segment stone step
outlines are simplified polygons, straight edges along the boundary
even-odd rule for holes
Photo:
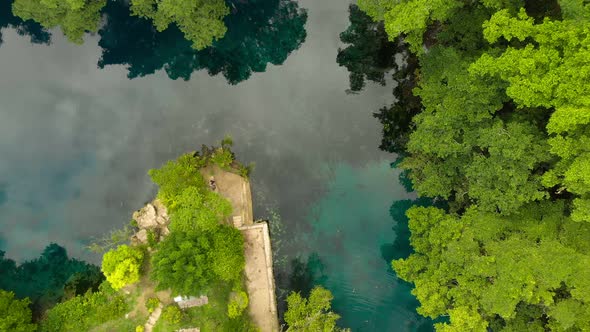
[[[144,332],[152,332],[154,326],[162,313],[163,305],[160,303],[158,307],[154,310],[148,318],[147,322],[144,326]]]

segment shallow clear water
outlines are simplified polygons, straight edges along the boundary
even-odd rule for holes
[[[211,77],[204,71],[194,71],[189,81],[173,80],[163,71],[129,80],[127,69],[121,65],[97,66],[102,53],[98,35],[87,37],[83,45],[74,45],[66,41],[59,31],[53,31],[50,45],[31,43],[31,38],[19,35],[13,27],[3,28],[0,50],[0,249],[7,251],[6,256],[19,260],[36,257],[49,242],[56,242],[66,247],[72,256],[97,262],[98,257],[85,251],[84,247],[90,239],[128,222],[132,212],[153,197],[155,189],[147,176],[147,170],[203,144],[215,144],[227,133],[236,141],[235,151],[243,162],[255,162],[256,166],[252,181],[256,216],[267,217],[271,210],[280,216],[285,246],[281,253],[287,261],[299,256],[304,262],[315,251],[320,259],[310,263],[311,270],[322,266],[323,272],[314,276],[311,281],[325,284],[335,295],[334,307],[343,317],[341,324],[359,331],[413,331],[423,323],[414,312],[416,304],[407,285],[397,281],[380,249],[396,239],[389,207],[394,200],[408,198],[388,164],[395,157],[379,151],[380,126],[370,113],[392,101],[392,88],[370,85],[360,95],[347,95],[348,73],[337,65],[335,58],[340,43],[338,36],[348,25],[348,4],[337,0],[299,1],[299,6],[308,9],[306,41],[279,66],[269,65],[264,73],[255,73],[247,80],[237,85],[229,85],[221,75]],[[291,273],[292,264],[285,264],[285,275]]]
[[[432,331],[432,325],[429,320],[419,317],[415,312],[417,302],[410,293],[410,286],[396,277],[390,266],[391,259],[407,256],[407,248],[395,248],[394,243],[399,242],[398,236],[408,236],[396,233],[407,221],[403,216],[405,209],[409,207],[413,196],[399,190],[397,183],[399,171],[392,171],[388,162],[373,162],[359,168],[353,168],[345,164],[338,165],[334,171],[334,178],[328,183],[327,193],[314,204],[310,220],[313,225],[313,231],[309,236],[309,246],[315,256],[310,267],[314,279],[332,291],[334,297],[333,308],[344,315],[339,323],[356,331]],[[392,205],[393,199],[402,204]]]

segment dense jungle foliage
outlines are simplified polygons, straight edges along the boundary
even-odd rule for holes
[[[351,70],[351,90],[360,90],[365,79],[383,84],[382,72],[393,70],[397,103],[376,113],[383,126],[383,149],[399,153],[399,164],[419,195],[448,202],[448,208],[413,207],[408,212],[413,254],[392,262],[399,277],[415,284],[414,293],[420,301],[419,313],[432,318],[449,317],[448,321],[436,325],[438,331],[584,331],[590,329],[590,126],[590,100],[588,96],[590,73],[590,5],[581,0],[540,1],[463,0],[405,1],[359,0],[358,7],[351,6],[351,26],[341,37],[349,46],[339,52],[339,63]],[[392,48],[402,61],[391,62],[392,53],[381,51]]]

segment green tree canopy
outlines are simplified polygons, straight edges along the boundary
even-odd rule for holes
[[[39,23],[46,28],[52,28],[60,26],[65,36],[71,41],[79,44],[83,42],[83,36],[85,32],[96,32],[99,26],[101,9],[105,6],[107,0],[15,0],[12,9],[14,14],[24,20],[33,20]]]
[[[566,11],[563,20],[557,21],[546,18],[542,24],[536,24],[534,19],[528,16],[526,10],[522,9],[516,17],[506,10],[497,11],[484,25],[483,35],[488,42],[503,44],[507,42],[514,42],[510,46],[497,48],[485,53],[471,66],[470,71],[480,76],[488,75],[498,77],[507,83],[506,93],[520,107],[537,107],[590,106],[590,88],[587,83],[590,76],[588,69],[590,65],[586,60],[590,55],[586,30],[590,28],[590,21],[573,16]]]
[[[90,331],[92,327],[97,326],[114,319],[122,318],[129,309],[127,304],[123,295],[113,290],[108,282],[103,282],[100,286],[98,292],[87,292],[83,295],[79,295],[59,304],[47,311],[44,319],[40,323],[39,332],[67,332]]]
[[[590,55],[587,32],[590,27],[590,7],[581,1],[561,1],[563,20],[557,21],[546,18],[540,25],[522,9],[516,17],[505,10],[497,12],[484,25],[484,36],[491,43],[501,44],[508,42],[513,43],[506,48],[498,47],[494,50],[484,54],[470,67],[470,71],[476,75],[497,77],[506,82],[506,93],[521,110],[533,107],[541,108],[539,112],[548,113],[545,109],[555,109],[546,125],[547,132],[552,136],[548,141],[551,153],[558,157],[554,166],[543,175],[543,184],[557,194],[567,191],[577,196],[573,203],[572,219],[579,221],[590,221],[590,149],[588,144],[590,137],[589,95],[590,65],[587,60]]]
[[[32,309],[35,319],[41,316],[45,310],[55,305],[65,297],[84,293],[89,289],[96,290],[104,278],[99,267],[68,257],[66,249],[53,243],[46,247],[38,258],[24,262],[18,265],[12,260],[4,257],[5,253],[0,250],[0,288],[14,292],[18,298],[29,298],[32,303]]]
[[[414,187],[419,194],[434,197],[438,196],[455,201],[455,206],[461,207],[470,204],[476,204],[483,210],[510,213],[526,203],[546,197],[541,181],[541,176],[537,171],[543,164],[551,159],[544,134],[539,128],[537,119],[529,114],[502,116],[495,115],[503,110],[506,99],[502,92],[502,85],[492,79],[483,79],[469,75],[467,71],[471,57],[464,58],[462,53],[452,48],[434,47],[421,61],[422,78],[415,92],[421,99],[424,110],[413,118],[416,128],[411,134],[406,150],[411,154],[402,161],[401,166],[409,171]]]
[[[464,2],[457,0],[410,0],[394,1],[372,0],[359,0],[358,4],[361,9],[376,20],[384,20],[386,30],[392,40],[404,33],[406,41],[410,46],[410,50],[416,53],[422,53],[423,37],[429,25],[436,21],[443,21],[447,19],[455,9],[460,8]]]
[[[419,195],[449,200],[450,213],[434,208],[414,208],[409,211],[412,248],[416,251],[408,258],[395,261],[392,265],[400,277],[415,284],[414,293],[421,303],[420,314],[434,318],[449,315],[450,322],[436,325],[438,331],[581,331],[590,329],[589,293],[589,224],[576,222],[590,220],[590,143],[588,96],[588,35],[590,6],[583,0],[572,0],[532,2],[489,0],[462,2],[453,9],[451,1],[397,1],[363,0],[358,5],[376,19],[382,19],[391,40],[402,35],[418,57],[419,65],[414,74],[417,81],[414,93],[420,100],[422,108],[413,118],[401,165],[407,171]],[[395,117],[382,117],[383,124],[394,126]],[[412,15],[422,17],[408,26],[404,21]]]
[[[512,217],[503,217],[494,213],[480,212],[471,207],[461,218],[436,208],[415,207],[408,211],[411,242],[415,252],[409,258],[394,261],[393,266],[400,277],[415,284],[417,288],[413,292],[421,302],[420,313],[433,318],[450,314],[450,325],[439,326],[440,331],[458,331],[462,330],[483,331],[490,326],[494,331],[507,330],[545,331],[585,330],[590,328],[590,246],[587,241],[579,241],[590,237],[590,224],[574,222],[563,216],[564,202],[535,203],[524,207]]]
[[[484,210],[509,214],[528,202],[540,200],[551,194],[564,197],[569,193],[576,194],[572,214],[575,220],[586,220],[590,205],[587,187],[590,180],[586,145],[573,142],[585,142],[587,123],[580,119],[569,128],[553,126],[564,118],[575,119],[587,109],[588,82],[586,34],[589,24],[585,13],[589,10],[581,1],[562,1],[562,20],[547,18],[540,20],[529,16],[518,1],[483,1],[455,9],[439,24],[429,24],[427,33],[435,37],[437,44],[420,56],[419,82],[414,92],[421,100],[423,111],[412,119],[414,127],[403,118],[403,105],[381,110],[377,115],[384,125],[384,148],[409,155],[400,165],[407,170],[415,188],[420,195],[450,199],[452,208],[459,210],[474,203]],[[383,12],[399,16],[405,13],[390,10],[387,4],[377,1],[366,1],[368,14],[388,20]],[[403,138],[404,130],[414,129],[408,140]],[[414,3],[418,1],[402,1],[398,5]],[[553,112],[557,118],[548,120]],[[399,35],[390,33],[390,39]],[[552,136],[549,140],[546,131]]]
[[[218,194],[207,189],[201,189],[192,185],[186,189],[175,199],[176,209],[172,214],[170,227],[172,231],[181,231],[186,232],[196,230],[208,231],[217,227],[219,222],[231,215],[232,209],[231,204],[224,198]]]
[[[205,181],[199,170],[203,166],[196,157],[190,154],[181,155],[176,161],[169,161],[159,169],[150,169],[149,174],[153,182],[158,185],[159,189],[158,193],[158,197],[171,213],[172,213],[179,204],[176,200],[181,197],[184,190],[190,187],[203,188],[206,186]]]
[[[239,280],[245,264],[243,249],[243,239],[239,230],[229,226],[219,225],[216,229],[206,232],[173,232],[160,243],[157,251],[152,257],[152,271],[151,275],[158,283],[158,289],[170,289],[175,293],[183,295],[200,295],[202,291],[206,291],[208,286],[219,280],[234,282]]]
[[[336,325],[336,321],[341,317],[330,310],[333,297],[330,291],[320,286],[317,286],[312,289],[308,299],[303,298],[298,292],[292,292],[287,299],[287,310],[284,317],[285,321],[288,325],[288,332],[325,332],[342,331]]]
[[[26,332],[36,331],[36,325],[32,323],[32,315],[29,307],[30,301],[28,298],[22,300],[16,299],[14,293],[0,289],[0,314],[0,330],[3,331]]]
[[[227,314],[228,314],[229,318],[234,318],[239,317],[248,306],[249,301],[247,293],[243,291],[236,292],[232,292],[230,295]]]
[[[244,249],[244,240],[240,231],[232,226],[227,226],[221,225],[212,233],[213,250],[209,253],[213,271],[220,279],[228,282],[239,281],[245,266]]]
[[[209,0],[187,1],[163,0],[131,0],[131,10],[133,14],[140,17],[152,19],[157,30],[160,31],[167,29],[170,24],[175,23],[183,33],[186,39],[192,42],[192,47],[198,50],[205,48],[211,45],[215,40],[223,38],[227,29],[222,19],[229,13],[229,9],[223,0]]]
[[[107,280],[114,289],[119,289],[129,284],[139,281],[144,256],[144,252],[139,247],[131,247],[127,245],[120,245],[119,247],[104,254],[102,264],[102,270]]]
[[[25,21],[20,18],[13,15],[12,10],[12,0],[0,1],[0,47],[3,41],[2,36],[2,30],[6,27],[14,28],[19,35],[24,36],[29,36],[31,43],[38,44],[49,44],[51,36],[49,32],[38,23],[33,21]]]
[[[391,40],[403,36],[411,51],[417,54],[423,54],[423,44],[435,42],[432,34],[438,27],[443,26],[466,6],[471,7],[477,7],[480,5],[485,8],[498,9],[506,8],[507,10],[514,11],[522,6],[523,0],[480,0],[480,2],[456,0],[402,0],[398,1],[378,0],[358,0],[358,6],[376,21],[384,21],[386,30]],[[433,39],[428,42],[427,38]]]

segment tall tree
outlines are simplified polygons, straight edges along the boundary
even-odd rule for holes
[[[436,0],[432,1],[424,0],[406,0],[398,1],[368,0],[359,0],[359,7],[376,20],[384,20],[385,24],[385,28],[392,40],[404,33],[405,39],[410,46],[411,51],[420,54],[422,53],[423,37],[429,25],[436,21],[444,21],[452,14],[454,10],[461,7],[464,4],[458,0]]]
[[[25,332],[29,332],[36,331],[36,325],[32,323],[32,316],[31,311],[29,308],[30,300],[26,299],[20,300],[15,298],[14,293],[0,289],[0,312],[2,313],[0,316],[0,330],[4,331]]]
[[[149,174],[153,182],[158,185],[159,189],[158,193],[158,197],[172,214],[179,205],[178,199],[182,199],[182,195],[185,190],[189,188],[196,188],[196,190],[202,189],[206,186],[205,181],[200,172],[201,165],[199,159],[190,154],[186,154],[181,156],[176,160],[168,162],[158,169],[153,169],[149,170]]]
[[[33,20],[39,23],[46,28],[52,28],[60,26],[65,36],[71,41],[79,44],[83,42],[83,36],[85,32],[96,32],[99,26],[101,9],[105,6],[107,0],[45,0],[41,1],[37,0],[14,0],[12,8],[14,14],[24,20]]]
[[[417,83],[414,94],[420,98],[422,109],[412,119],[412,126],[402,163],[419,195],[443,198],[449,201],[450,213],[436,208],[416,208],[409,211],[412,248],[416,251],[408,258],[395,261],[392,265],[400,277],[417,285],[413,292],[421,302],[420,313],[432,317],[449,316],[450,322],[436,326],[439,331],[546,331],[589,330],[590,314],[588,302],[590,273],[588,237],[590,216],[590,171],[588,91],[588,37],[590,6],[581,0],[561,0],[557,9],[553,1],[531,2],[492,0],[464,2],[446,12],[438,10],[452,2],[364,0],[358,4],[374,18],[383,20],[390,39],[404,37],[418,58]],[[408,8],[420,9],[412,15],[425,18],[404,27]]]
[[[386,30],[391,40],[402,36],[409,45],[410,50],[416,54],[424,54],[424,44],[429,45],[436,42],[436,32],[442,26],[459,11],[466,6],[480,5],[477,2],[457,0],[402,0],[398,1],[376,0],[359,0],[358,6],[376,21],[384,21]],[[481,5],[495,10],[505,8],[513,11],[522,6],[523,0],[480,0]]]
[[[18,298],[29,298],[32,303],[33,314],[35,318],[40,317],[44,311],[61,301],[66,292],[71,295],[74,278],[85,278],[86,281],[77,285],[75,293],[79,294],[91,289],[96,290],[104,278],[98,267],[75,259],[69,258],[65,249],[57,244],[50,244],[44,250],[39,258],[28,261],[18,265],[12,260],[4,257],[5,253],[0,250],[0,288],[14,292]]]
[[[289,325],[287,332],[315,332],[319,331],[326,332],[342,331],[336,325],[336,321],[341,317],[330,310],[333,297],[330,291],[318,285],[312,289],[308,299],[302,297],[299,293],[295,292],[291,293],[287,299],[288,308],[285,314],[285,322]]]
[[[536,171],[550,159],[543,133],[535,122],[535,118],[524,114],[517,116],[495,116],[503,110],[506,99],[503,94],[502,85],[492,79],[486,80],[471,76],[467,72],[470,58],[464,58],[461,53],[451,48],[435,47],[421,61],[422,78],[415,92],[421,99],[424,110],[413,119],[416,126],[407,145],[408,155],[400,165],[409,170],[414,187],[420,194],[433,197],[438,196],[454,200],[454,208],[459,209],[469,204],[476,204],[483,210],[510,213],[526,203],[545,197],[540,175]]]
[[[590,237],[590,223],[577,223],[564,216],[564,201],[550,203],[537,203],[523,207],[512,217],[503,217],[494,213],[481,212],[471,207],[461,218],[436,208],[415,207],[408,211],[412,245],[415,251],[409,258],[394,261],[393,265],[399,276],[414,283],[417,288],[412,292],[420,299],[421,306],[418,310],[421,314],[434,318],[444,315],[450,315],[450,324],[438,325],[437,331],[485,331],[488,327],[495,331],[545,331],[586,330],[590,328],[590,246],[587,241],[579,241]]]
[[[215,229],[221,220],[223,220],[231,215],[232,208],[230,203],[220,195],[207,189],[200,189],[194,186],[191,186],[183,191],[176,200],[177,208],[171,216],[170,230],[175,231],[181,231],[185,232],[198,230],[201,231],[209,231]]]
[[[39,331],[44,332],[66,332],[89,331],[95,327],[106,322],[124,317],[125,313],[129,312],[129,306],[124,295],[112,289],[108,282],[103,282],[99,287],[98,292],[87,292],[60,303],[46,312],[44,319],[39,323]]]
[[[102,270],[105,275],[107,280],[116,291],[126,285],[139,281],[144,256],[144,252],[139,247],[132,247],[125,245],[120,245],[119,247],[104,254],[102,264]]]
[[[214,282],[221,280],[229,282],[235,282],[239,280],[245,264],[243,249],[243,241],[241,233],[236,229],[230,226],[219,225],[215,230],[204,232],[173,232],[160,243],[157,251],[152,257],[152,276],[158,283],[158,289],[165,289],[170,288],[174,293],[184,295],[198,295]]]
[[[24,21],[18,17],[14,16],[12,12],[12,0],[7,0],[0,2],[0,46],[3,42],[1,30],[7,27],[14,28],[19,35],[24,36],[29,36],[31,43],[40,44],[49,44],[50,40],[51,34],[38,23],[33,21]]]
[[[547,126],[547,130],[552,136],[549,140],[551,152],[560,158],[553,168],[543,175],[543,182],[548,187],[556,187],[556,194],[566,190],[577,195],[573,202],[572,220],[590,222],[590,109],[583,107],[578,108],[570,107],[563,107],[558,109],[552,114]]]
[[[230,12],[224,0],[206,0],[190,1],[158,0],[131,0],[131,10],[133,14],[140,17],[152,19],[157,30],[162,31],[168,28],[170,24],[174,23],[183,32],[186,39],[192,42],[192,47],[198,50],[204,49],[209,46],[216,40],[223,38],[227,30],[222,19]]]
[[[548,19],[539,24],[522,9],[516,17],[505,10],[497,12],[484,26],[484,36],[490,43],[503,44],[507,42],[514,44],[504,49],[500,45],[494,52],[484,53],[470,68],[471,72],[481,76],[491,76],[498,77],[507,83],[506,93],[520,109],[536,107],[539,112],[548,113],[546,109],[555,109],[545,127],[552,136],[548,141],[551,146],[551,152],[558,157],[558,162],[543,177],[543,185],[553,189],[554,194],[560,194],[565,191],[578,196],[573,202],[573,218],[578,221],[590,221],[590,151],[587,144],[590,138],[590,97],[590,89],[587,83],[590,79],[590,49],[587,42],[587,31],[590,27],[590,6],[579,1],[561,1],[563,19],[559,21]]]

